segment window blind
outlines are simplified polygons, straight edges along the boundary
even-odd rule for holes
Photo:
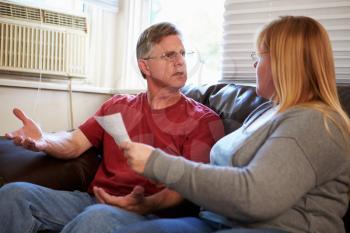
[[[226,82],[245,83],[255,83],[255,71],[249,54],[254,50],[256,33],[263,25],[280,16],[287,15],[302,15],[311,17],[319,21],[325,27],[329,34],[332,44],[335,61],[337,83],[350,83],[350,0],[292,0],[225,0],[224,22],[222,76],[222,81]]]

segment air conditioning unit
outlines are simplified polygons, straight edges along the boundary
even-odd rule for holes
[[[87,44],[87,25],[85,17],[72,15],[36,8],[0,1],[0,72],[9,72],[39,74],[55,77],[69,77],[86,78]]]

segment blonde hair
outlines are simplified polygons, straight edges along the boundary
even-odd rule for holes
[[[321,24],[315,20],[311,18],[303,16],[284,16],[266,25],[259,34],[256,46],[269,52],[271,61],[271,67],[272,77],[275,88],[275,96],[273,97],[278,103],[280,113],[295,105],[311,107],[322,112],[324,116],[324,120],[327,130],[329,131],[327,119],[332,120],[339,128],[345,136],[350,136],[350,121],[346,113],[342,108],[339,101],[336,84],[334,63],[331,45],[327,32]],[[335,119],[330,112],[336,112],[340,115],[341,121]]]

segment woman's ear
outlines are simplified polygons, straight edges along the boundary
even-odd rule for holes
[[[144,76],[149,76],[150,74],[150,70],[146,60],[142,59],[139,59],[138,61],[138,65],[140,70],[143,75],[144,73]]]

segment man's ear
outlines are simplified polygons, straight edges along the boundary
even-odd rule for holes
[[[138,61],[138,65],[141,72],[143,74],[146,76],[149,76],[150,74],[150,70],[146,60],[140,59]]]

